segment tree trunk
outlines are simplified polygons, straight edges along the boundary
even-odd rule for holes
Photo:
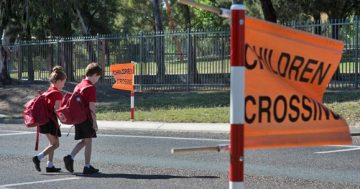
[[[331,34],[333,39],[339,40],[339,31],[341,27],[341,25],[336,25],[338,24],[334,22],[333,24],[332,22],[332,32]],[[337,69],[333,77],[334,80],[341,80],[341,75],[339,67],[340,69],[340,64],[337,68]]]
[[[2,40],[3,38],[2,43],[0,51],[1,51],[0,56],[0,82],[4,85],[11,84],[11,80],[10,76],[8,72],[8,66],[10,63],[10,51],[7,45],[10,43],[10,35],[7,29],[4,29],[3,31]]]
[[[77,16],[78,16],[81,26],[83,34],[89,36],[91,35],[90,30],[88,24],[86,24],[84,17],[81,15],[83,15],[78,7],[75,7],[75,11]],[[90,41],[86,41],[86,45],[88,53],[88,57],[90,62],[96,62],[97,58],[95,51],[93,47],[93,42],[89,40]]]
[[[63,42],[64,44],[64,69],[67,75],[67,80],[70,81],[75,81],[74,73],[73,62],[73,43],[70,41],[65,41]]]
[[[189,83],[192,84],[199,83],[198,78],[197,66],[196,59],[196,37],[191,35],[191,31],[189,28],[188,33],[188,65]]]
[[[185,28],[187,29],[191,29],[191,19],[190,10],[188,6],[186,5],[180,5],[182,9],[182,11],[185,21]]]
[[[10,60],[9,55],[9,54],[6,49],[6,47],[2,46],[1,47],[1,56],[0,61],[2,65],[1,68],[0,78],[0,82],[4,85],[11,84],[11,80],[10,76],[8,72],[8,65]]]
[[[276,13],[271,0],[261,0],[261,4],[263,13],[265,18],[265,20],[276,23],[277,22],[277,18]]]
[[[184,5],[182,5],[183,15],[185,19],[185,27],[187,28],[188,34],[188,46],[187,44],[188,52],[188,63],[189,71],[188,69],[189,79],[189,83],[193,84],[196,83],[201,83],[201,82],[198,76],[197,66],[196,59],[196,40],[195,36],[192,36],[191,33],[191,19],[190,10],[188,6]]]
[[[169,21],[169,27],[171,31],[175,32],[176,28],[176,24],[174,18],[172,17],[172,13],[170,4],[169,4],[168,0],[165,0],[166,10],[168,15]],[[172,38],[175,42],[176,52],[175,50],[176,56],[176,58],[177,56],[180,62],[181,60],[181,63],[184,59],[181,44],[181,42],[178,36],[174,35]]]
[[[160,0],[152,0],[153,7],[153,11],[155,23],[155,29],[157,34],[155,37],[155,58],[157,66],[157,82],[161,82],[164,78],[165,74],[165,67],[164,60],[165,56],[164,51],[165,53],[164,43],[164,39],[163,28],[161,19],[160,4]]]
[[[313,15],[315,21],[314,32],[314,33],[318,35],[322,35],[321,22],[321,17],[320,13]]]

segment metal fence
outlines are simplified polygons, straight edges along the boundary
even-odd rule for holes
[[[54,65],[60,65],[64,67],[70,81],[79,81],[83,78],[86,65],[90,62],[98,62],[102,67],[105,73],[100,82],[110,84],[114,82],[109,70],[110,64],[136,62],[135,82],[137,90],[216,90],[229,88],[230,69],[229,64],[230,57],[229,30],[217,31],[188,31],[179,32],[159,33],[142,33],[135,35],[102,35],[83,37],[60,38],[42,41],[23,42],[9,46],[11,56],[8,68],[12,78],[23,80],[47,80],[49,72]],[[340,66],[329,86],[331,88],[357,88],[359,79],[359,20],[357,16],[352,19],[333,20],[329,22],[296,23],[286,24],[291,27],[309,32],[344,41],[345,45],[343,56]]]
[[[359,22],[360,17],[356,16],[349,19],[334,19],[327,22],[322,22],[318,21],[314,22],[298,23],[285,24],[285,25],[301,30],[311,33],[342,41],[344,42],[344,48],[342,58],[338,69],[332,79],[328,87],[329,88],[337,89],[346,88],[359,88],[359,50]]]
[[[11,62],[8,67],[12,78],[23,80],[47,80],[49,72],[54,65],[60,65],[64,67],[70,81],[80,81],[84,76],[84,72],[86,65],[90,62],[98,62],[102,67],[104,71],[104,77],[102,77],[101,82],[111,84],[113,81],[110,71],[110,64],[136,62],[135,82],[137,90],[199,90],[226,89],[229,85],[229,31],[186,31],[185,32],[163,33],[157,33],[149,34],[141,33],[138,35],[101,35],[86,37],[61,38],[44,41],[33,41],[26,43],[20,43],[9,46],[11,54]]]

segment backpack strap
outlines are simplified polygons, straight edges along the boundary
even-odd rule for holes
[[[88,84],[86,85],[82,88],[77,90],[80,94],[81,95],[82,95],[83,91],[88,88],[92,87],[93,85]],[[92,120],[91,112],[89,106],[88,109],[89,107],[88,115],[88,119]]]
[[[47,91],[41,94],[46,98],[50,95],[56,92],[60,92],[61,91],[51,90],[49,91]],[[53,115],[49,115],[50,118],[54,123],[57,128],[59,128],[59,124],[57,120],[55,119],[54,119]]]
[[[35,127],[37,128],[36,131],[36,136],[35,149],[33,150],[38,151],[39,142],[40,128],[39,128],[40,126]],[[56,128],[60,128],[59,127],[58,121],[51,116],[50,118],[54,123],[56,127]]]
[[[53,90],[49,90],[51,91],[47,91],[40,94],[44,96],[47,97],[53,93],[57,92],[61,92],[59,91]]]
[[[84,90],[88,88],[94,86],[92,85],[88,84],[83,87],[77,90],[80,94],[83,93]]]
[[[36,134],[36,136],[35,149],[33,150],[38,151],[39,141],[39,130],[40,130],[39,126],[35,127],[37,128],[36,131],[37,129]]]

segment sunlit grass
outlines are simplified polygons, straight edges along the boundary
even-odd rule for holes
[[[228,91],[224,92],[207,92],[185,93],[167,93],[139,94],[135,99],[135,121],[149,121],[172,122],[192,122],[215,123],[227,123],[229,119],[229,108],[230,100]],[[343,117],[350,123],[360,121],[360,91],[356,90],[349,91],[329,91],[325,93],[324,98],[325,105]],[[101,102],[98,106],[98,118],[105,120],[130,120],[130,98],[127,96],[112,102]]]

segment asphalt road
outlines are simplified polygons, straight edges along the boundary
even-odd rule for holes
[[[228,170],[229,158],[227,153],[199,153],[184,155],[172,155],[169,150],[174,147],[207,146],[228,143],[228,133],[170,132],[164,132],[121,130],[99,130],[98,138],[93,140],[93,151],[92,164],[102,172],[91,176],[85,176],[81,174],[84,161],[83,150],[75,157],[75,174],[68,173],[64,168],[62,157],[69,153],[75,143],[72,133],[66,137],[67,129],[62,130],[61,144],[55,155],[55,165],[63,168],[63,172],[55,174],[47,174],[45,171],[46,159],[41,164],[43,171],[40,173],[36,171],[31,160],[32,156],[38,153],[33,150],[35,139],[34,129],[26,129],[23,125],[11,124],[0,124],[0,189],[7,188],[69,188],[73,189],[110,188],[148,189],[189,188],[217,188],[228,188]],[[303,148],[260,150],[247,150],[245,158],[245,188],[322,188],[326,189],[333,188],[360,188],[360,137],[353,137],[353,146],[329,146],[314,148]],[[44,148],[47,142],[46,138],[42,136],[40,140],[40,149]]]

